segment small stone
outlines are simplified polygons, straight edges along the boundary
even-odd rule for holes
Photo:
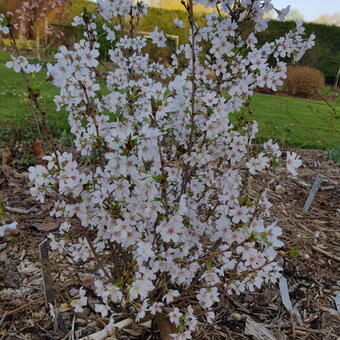
[[[16,307],[21,307],[19,306],[23,305],[23,301],[20,299],[12,299],[9,303],[10,305]]]
[[[73,297],[77,296],[79,294],[79,290],[78,290],[74,288],[73,287],[70,291],[70,295]]]
[[[279,256],[282,257],[286,257],[287,255],[287,253],[285,251],[281,250],[279,250],[278,253]]]
[[[32,317],[35,319],[40,319],[44,317],[45,313],[41,311],[39,312],[34,312],[32,313]]]
[[[281,195],[285,193],[286,191],[284,187],[280,185],[278,185],[277,187],[276,185],[275,192],[280,195]]]
[[[302,254],[302,258],[305,260],[310,260],[310,255],[308,254],[304,254],[306,253]]]
[[[56,310],[60,313],[66,312],[72,309],[72,308],[69,304],[65,303],[64,303],[60,305]]]
[[[243,319],[242,315],[238,313],[232,313],[231,316],[231,318],[235,320],[240,321]]]
[[[91,311],[89,307],[85,306],[84,308],[83,306],[83,310],[80,314],[79,312],[78,314],[80,318],[84,318],[86,319],[91,313]]]
[[[89,322],[82,318],[77,318],[76,321],[77,326],[82,326],[80,327],[85,326],[87,326],[88,323]]]

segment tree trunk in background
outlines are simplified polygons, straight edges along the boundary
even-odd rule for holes
[[[41,60],[40,49],[40,29],[39,25],[37,25],[36,34],[36,55],[38,60]]]
[[[23,40],[24,38],[24,24],[25,23],[21,22],[19,27],[19,31],[18,36],[19,40]]]
[[[44,47],[45,49],[48,43],[47,38],[48,24],[48,20],[49,19],[45,18],[44,27]]]
[[[334,86],[334,90],[337,90],[340,76],[340,64],[338,67],[338,71],[336,76]]]

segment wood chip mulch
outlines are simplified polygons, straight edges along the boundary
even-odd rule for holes
[[[299,317],[290,314],[283,305],[278,286],[265,288],[260,292],[244,295],[236,300],[232,298],[225,301],[225,310],[218,317],[215,325],[199,332],[195,339],[252,339],[266,340],[270,339],[287,340],[293,339],[326,340],[340,339],[340,314],[335,302],[336,296],[340,296],[340,164],[329,160],[325,152],[313,150],[298,150],[305,165],[300,169],[298,179],[286,178],[283,172],[271,185],[269,196],[273,204],[273,215],[284,229],[283,241],[286,247],[279,251],[285,268],[284,275],[288,282],[289,295],[293,306]],[[95,332],[104,327],[108,320],[100,319],[93,309],[94,304],[98,302],[94,296],[89,298],[89,305],[84,312],[75,316],[70,305],[70,295],[84,283],[76,273],[80,271],[73,263],[65,263],[56,254],[51,254],[49,269],[51,273],[55,297],[54,316],[46,310],[44,296],[41,284],[41,267],[38,246],[48,233],[56,231],[58,224],[49,217],[50,203],[40,205],[30,198],[27,176],[19,173],[6,165],[0,168],[0,211],[6,209],[6,221],[18,221],[20,231],[4,238],[0,238],[0,340],[28,339],[75,339]],[[119,339],[160,339],[159,333],[136,326],[116,335]],[[317,174],[322,174],[325,178],[308,214],[301,211]],[[94,262],[86,266],[95,266]]]

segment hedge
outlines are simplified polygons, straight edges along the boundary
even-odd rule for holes
[[[307,35],[314,33],[316,36],[316,45],[309,51],[306,54],[299,63],[304,66],[314,67],[320,70],[324,73],[327,82],[334,82],[337,71],[340,64],[340,27],[313,23],[304,23],[305,31]],[[289,30],[295,28],[295,22],[291,21],[285,22],[280,22],[272,20],[269,24],[269,29],[259,35],[259,42],[263,43],[266,41],[271,41],[285,34]]]
[[[91,1],[83,0],[73,0],[71,6],[70,12],[70,16],[69,16],[72,21],[73,17],[78,16],[83,12],[85,7],[88,12],[94,12],[96,8],[96,3]]]

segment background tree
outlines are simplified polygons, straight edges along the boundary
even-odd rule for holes
[[[304,17],[302,13],[297,9],[294,8],[290,10],[286,18],[286,20],[291,21],[304,21]]]
[[[340,12],[339,12],[328,15],[323,15],[316,19],[315,22],[315,23],[333,25],[340,26]]]
[[[66,7],[72,0],[37,0],[13,1],[4,1],[2,3],[3,7],[13,19],[14,23],[18,30],[17,34],[23,38],[36,41],[36,46],[37,56],[40,57],[40,50],[42,37],[44,36],[46,43],[48,35],[58,39],[63,35],[62,30],[56,29],[57,26],[53,27],[48,25],[48,21],[52,20],[57,24],[62,22]]]

